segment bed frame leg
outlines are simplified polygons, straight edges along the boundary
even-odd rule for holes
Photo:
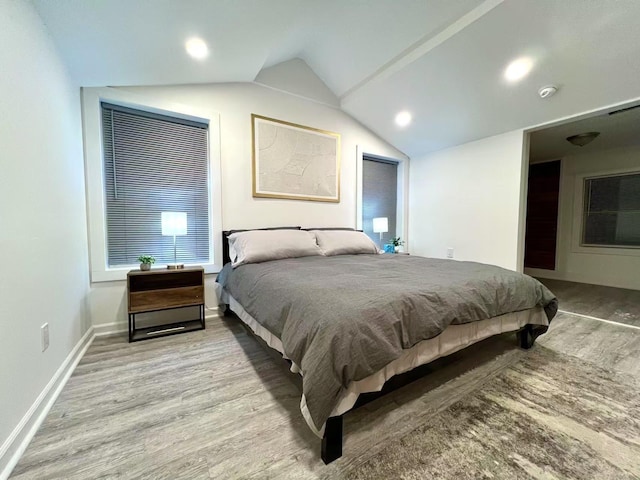
[[[328,464],[341,457],[342,455],[343,418],[342,416],[329,417],[325,426],[324,435],[322,439],[321,450],[321,457],[324,463]]]
[[[527,323],[517,334],[518,342],[520,347],[524,349],[530,349],[533,345],[535,341],[535,337],[533,333],[533,326]]]

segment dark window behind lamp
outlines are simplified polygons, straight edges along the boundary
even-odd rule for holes
[[[373,218],[382,217],[388,218],[388,232],[382,235],[382,244],[387,243],[391,238],[396,236],[397,184],[397,163],[378,160],[364,156],[363,163],[363,231],[380,246],[380,233],[373,233]]]

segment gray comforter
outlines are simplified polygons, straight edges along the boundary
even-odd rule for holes
[[[233,269],[227,264],[217,280],[244,308],[257,321],[282,341],[286,355],[301,368],[303,375],[303,390],[310,414],[316,427],[321,428],[337,403],[341,389],[350,382],[362,379],[378,371],[418,342],[437,336],[451,324],[460,324],[487,319],[503,314],[543,306],[550,321],[557,311],[557,301],[552,293],[538,281],[526,275],[485,264],[399,255],[343,255],[331,257],[307,257],[244,265]]]

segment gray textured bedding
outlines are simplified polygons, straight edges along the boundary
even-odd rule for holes
[[[216,280],[235,298],[253,318],[282,341],[286,355],[300,367],[303,375],[303,391],[313,423],[320,430],[336,404],[341,390],[350,382],[360,380],[378,371],[418,342],[437,336],[451,324],[460,324],[488,319],[503,314],[543,306],[550,321],[557,311],[557,301],[552,293],[538,281],[523,274],[484,264],[399,255],[342,255],[333,257],[306,257],[243,265],[233,269],[227,264]]]

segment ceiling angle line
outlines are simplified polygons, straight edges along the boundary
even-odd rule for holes
[[[608,115],[614,115],[627,112],[635,109],[640,108],[640,104],[636,105],[635,105],[628,107],[623,108],[613,111],[609,112]]]
[[[372,82],[382,80],[389,77],[420,58],[458,33],[479,19],[499,5],[505,0],[486,0],[479,5],[445,28],[434,35],[430,34],[422,38],[404,50],[394,58],[384,64],[371,74],[343,93],[339,98],[342,103],[355,94],[356,92]]]

